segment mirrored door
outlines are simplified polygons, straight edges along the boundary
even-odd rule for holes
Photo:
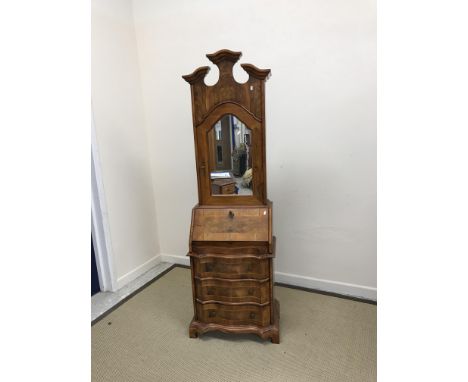
[[[208,132],[209,168],[211,195],[216,196],[234,195],[241,196],[253,196],[253,177],[252,160],[253,156],[252,143],[252,130],[247,127],[242,121],[232,114],[226,114],[221,117],[212,127]]]

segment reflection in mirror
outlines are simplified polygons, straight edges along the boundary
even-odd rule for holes
[[[252,170],[252,155],[251,151],[252,131],[243,123],[233,115],[229,114],[222,117],[213,127],[208,133],[211,192],[212,195],[235,195],[244,196],[253,195],[252,186],[253,188],[252,179],[253,175]]]

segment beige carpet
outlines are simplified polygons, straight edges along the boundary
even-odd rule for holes
[[[132,298],[92,327],[92,380],[97,382],[164,381],[203,381],[207,382],[240,381],[376,381],[376,306],[368,304],[282,287],[275,287],[276,298],[281,302],[280,345],[257,339],[254,335],[235,336],[219,333],[209,333],[197,339],[189,339],[188,326],[193,314],[192,296],[189,269],[175,268]]]

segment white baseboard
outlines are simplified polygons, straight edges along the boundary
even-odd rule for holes
[[[337,281],[327,280],[304,276],[280,272],[275,272],[275,282],[287,284],[289,285],[329,292],[376,301],[377,299],[377,288],[341,282]]]
[[[279,272],[275,272],[275,282],[301,287],[340,294],[354,297],[363,298],[374,301],[377,301],[377,288],[336,281],[320,279],[301,275]],[[188,256],[173,255],[167,254],[161,254],[161,261],[190,266],[190,261]]]
[[[161,261],[166,262],[183,265],[190,266],[190,258],[187,256],[176,255],[166,254],[161,254]]]
[[[141,265],[132,270],[124,275],[118,278],[117,280],[116,291],[146,272],[157,265],[161,262],[161,255],[156,255]]]

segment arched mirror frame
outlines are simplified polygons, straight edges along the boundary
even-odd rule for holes
[[[216,84],[209,86],[204,83],[204,79],[210,68],[206,66],[198,68],[191,74],[182,77],[191,85],[192,101],[192,111],[196,153],[199,205],[267,205],[266,176],[265,127],[265,116],[264,85],[270,74],[270,69],[259,69],[250,64],[241,64],[242,68],[250,75],[246,83],[239,83],[234,79],[232,71],[233,66],[239,59],[242,53],[224,49],[215,53],[207,55],[208,59],[219,67],[219,78]],[[208,133],[219,120],[226,114],[232,114],[252,130],[252,167],[253,171],[252,186],[253,195],[212,195],[211,189]]]
[[[266,204],[265,187],[265,167],[263,164],[264,153],[262,127],[261,122],[254,117],[242,107],[233,103],[228,102],[220,105],[213,110],[207,117],[204,122],[197,127],[196,132],[198,144],[197,147],[197,156],[200,164],[198,167],[200,183],[200,204],[225,205],[225,204],[248,205]],[[252,131],[251,143],[252,151],[253,186],[252,187],[253,195],[212,195],[211,190],[210,167],[210,149],[209,145],[208,134],[217,122],[224,116],[229,114],[233,115],[243,123]]]

